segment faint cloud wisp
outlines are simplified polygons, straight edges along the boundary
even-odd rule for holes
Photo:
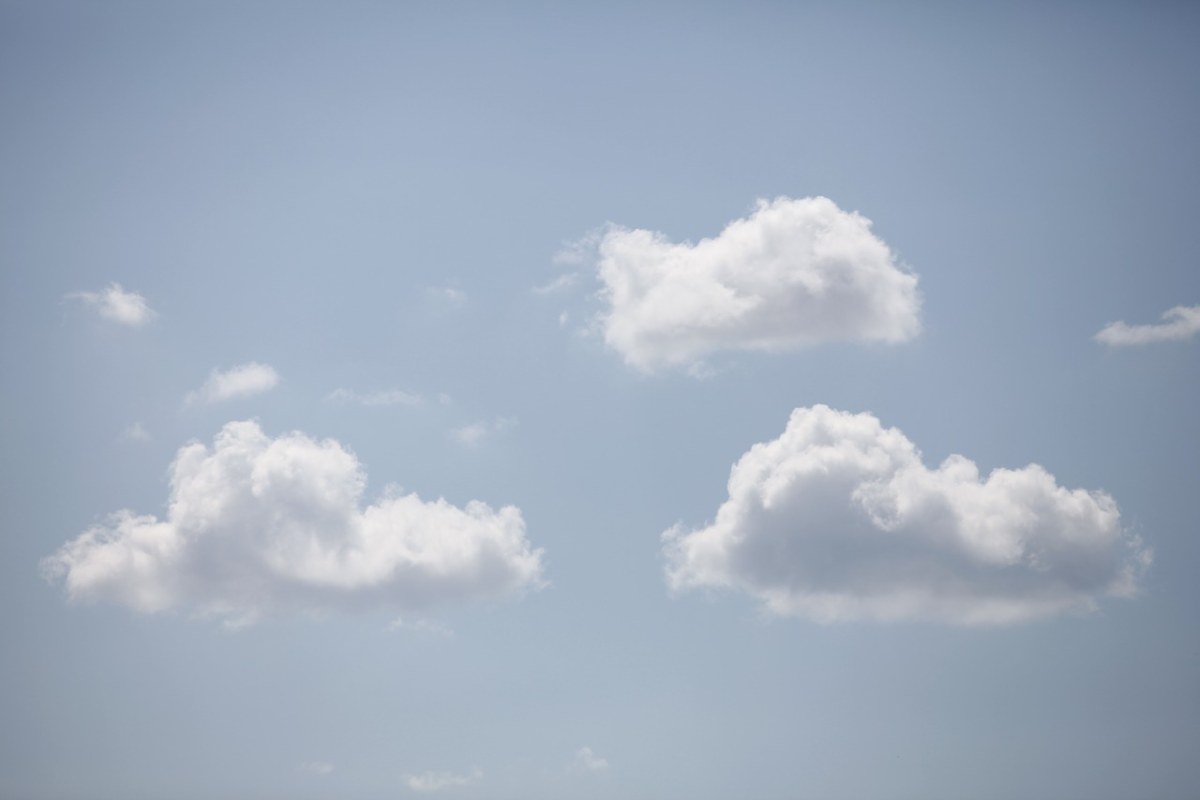
[[[413,791],[421,793],[430,793],[442,791],[450,788],[464,786],[479,782],[483,776],[482,771],[477,768],[472,768],[468,773],[439,772],[430,771],[417,775],[408,775],[405,779],[406,785]]]
[[[330,774],[334,771],[334,765],[328,762],[322,761],[310,761],[303,762],[298,766],[299,771],[318,776],[326,776]]]
[[[391,389],[367,392],[361,392],[344,388],[337,388],[328,395],[326,399],[333,402],[355,404],[369,407],[392,406],[418,406],[424,402],[424,398],[419,394],[398,389]]]
[[[609,763],[607,759],[598,755],[588,746],[584,746],[577,751],[572,766],[576,771],[589,772],[601,772],[609,769]]]
[[[140,421],[136,421],[124,429],[120,435],[119,440],[125,442],[137,442],[142,443],[149,442],[152,438],[146,427]]]
[[[509,430],[515,427],[517,423],[516,418],[506,417],[498,417],[491,421],[480,421],[450,430],[450,437],[465,447],[477,447],[486,439],[492,436]]]

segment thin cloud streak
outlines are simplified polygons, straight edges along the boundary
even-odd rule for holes
[[[223,371],[214,369],[202,387],[196,391],[189,393],[185,400],[185,406],[200,403],[213,404],[264,393],[273,389],[282,381],[279,374],[271,365],[255,362],[247,362]]]
[[[430,793],[439,792],[450,788],[464,786],[479,782],[483,776],[482,771],[477,768],[472,768],[468,773],[438,772],[429,771],[418,775],[408,775],[405,779],[406,785],[413,791],[420,793]]]
[[[360,392],[345,388],[337,388],[326,397],[327,401],[342,403],[350,403],[368,407],[395,406],[417,406],[423,404],[424,399],[420,394],[398,389],[390,389],[366,392]]]
[[[1177,306],[1165,311],[1161,316],[1162,322],[1157,324],[1131,325],[1123,321],[1111,322],[1094,336],[1095,340],[1110,346],[1135,346],[1161,342],[1186,341],[1200,333],[1200,305],[1190,306]]]

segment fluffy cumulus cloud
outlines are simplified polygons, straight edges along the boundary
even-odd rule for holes
[[[198,391],[190,393],[187,398],[187,403],[217,403],[236,398],[259,394],[269,391],[277,386],[281,379],[276,370],[269,365],[256,362],[248,362],[223,371],[214,369],[205,383]]]
[[[329,610],[379,607],[416,612],[443,603],[497,597],[541,584],[542,552],[531,547],[520,510],[510,506],[496,510],[476,500],[461,508],[440,499],[432,502],[394,492],[365,507],[360,504],[366,478],[356,457],[334,440],[316,440],[298,432],[270,438],[252,421],[225,424],[211,448],[197,441],[180,448],[170,471],[170,492],[165,519],[122,510],[66,544],[42,562],[45,575],[63,583],[71,600],[115,602],[147,613],[179,608],[241,624],[280,611],[324,612]]]
[[[853,340],[899,342],[913,338],[920,330],[920,302],[916,276],[900,267],[888,246],[871,232],[871,221],[856,213],[843,211],[828,198],[783,199],[760,201],[751,216],[731,222],[718,236],[695,243],[674,243],[658,232],[611,227],[599,238],[597,266],[608,308],[599,316],[606,342],[631,365],[645,371],[678,366],[690,367],[715,352],[734,350],[785,350],[824,342]]]
[[[1161,315],[1162,322],[1157,324],[1130,325],[1122,321],[1111,323],[1098,332],[1094,337],[1097,341],[1112,346],[1140,345],[1168,341],[1184,341],[1192,338],[1200,332],[1200,305],[1188,307],[1180,306],[1169,309]]]
[[[482,772],[476,767],[466,773],[440,772],[427,772],[417,775],[408,775],[405,780],[408,787],[413,791],[421,793],[431,793],[476,783],[482,779]]]
[[[102,318],[116,323],[133,327],[139,327],[151,321],[157,315],[149,306],[144,296],[139,293],[125,290],[117,283],[113,283],[98,292],[79,292],[66,295],[70,299],[77,299],[95,310]]]
[[[927,619],[957,624],[1001,624],[1092,608],[1101,595],[1129,597],[1152,556],[1142,543],[1123,529],[1116,502],[1103,492],[1064,488],[1041,466],[994,470],[985,479],[971,460],[954,454],[933,470],[925,465],[917,448],[899,430],[883,427],[876,417],[817,406],[795,410],[780,438],[753,446],[731,469],[727,498],[710,524],[690,532],[678,526],[664,533],[668,584],[675,590],[704,587],[740,589],[759,599],[773,613],[821,621]]]

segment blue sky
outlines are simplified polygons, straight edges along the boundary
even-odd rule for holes
[[[0,599],[0,796],[39,798],[564,798],[1187,798],[1200,786],[1200,632],[1195,497],[1200,489],[1200,322],[1197,10],[1183,4],[905,5],[192,4],[0,2],[0,288]]]

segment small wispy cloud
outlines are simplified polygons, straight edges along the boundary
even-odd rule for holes
[[[476,783],[482,779],[483,773],[479,768],[472,768],[468,773],[441,772],[428,771],[419,775],[406,775],[405,780],[407,787],[415,792],[426,793],[438,792],[446,789],[468,785]]]
[[[1129,346],[1171,341],[1184,341],[1190,339],[1200,332],[1200,306],[1176,306],[1161,314],[1162,323],[1131,325],[1123,321],[1113,322],[1106,326],[1093,337],[1096,341],[1112,346]]]
[[[532,293],[542,296],[557,294],[568,290],[577,285],[583,276],[580,268],[589,266],[596,261],[598,247],[604,233],[604,229],[596,229],[575,240],[564,242],[552,259],[555,264],[575,271],[567,271],[545,283],[531,288]]]
[[[456,287],[448,286],[444,287],[430,287],[426,290],[428,295],[453,307],[462,307],[467,303],[468,297],[464,291]]]
[[[275,388],[282,379],[275,369],[269,365],[256,362],[248,362],[223,371],[214,369],[205,383],[199,390],[189,393],[186,399],[186,404],[205,403],[215,403],[237,398],[263,393]]]
[[[148,442],[152,438],[149,432],[140,421],[136,421],[124,429],[118,439],[123,442]]]
[[[414,406],[421,405],[425,399],[419,394],[399,389],[390,389],[366,392],[360,392],[345,388],[337,388],[325,398],[329,401],[348,404],[356,404],[369,407],[390,406]]]
[[[334,765],[328,762],[322,761],[307,761],[301,763],[298,767],[299,771],[310,774],[320,776],[324,776],[328,775],[334,771]]]
[[[589,746],[585,746],[578,749],[571,767],[576,771],[589,772],[599,772],[609,770],[609,763],[607,759],[598,755]]]
[[[553,262],[560,265],[575,266],[589,263],[595,259],[598,248],[606,232],[606,227],[599,227],[574,240],[564,241],[559,249],[553,256]]]
[[[66,299],[79,300],[96,311],[101,318],[131,327],[140,327],[153,319],[157,315],[149,306],[144,296],[137,292],[124,290],[120,284],[113,282],[99,292],[76,292],[65,295]]]
[[[499,417],[489,421],[479,421],[450,430],[450,436],[461,445],[469,447],[475,447],[491,436],[511,429],[516,426],[517,422],[515,418],[507,417]]]
[[[534,287],[531,292],[538,295],[547,295],[552,294],[569,289],[577,283],[580,277],[580,273],[566,273],[557,277],[548,283]]]

